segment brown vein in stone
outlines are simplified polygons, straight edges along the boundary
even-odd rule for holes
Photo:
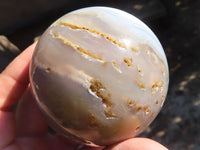
[[[143,73],[141,68],[139,64],[137,66],[138,73],[142,76],[143,76]]]
[[[132,46],[131,49],[133,52],[138,53],[139,53],[139,50]]]
[[[148,115],[151,111],[150,107],[148,106],[144,106],[144,110],[146,115]]]
[[[113,39],[107,35],[99,32],[99,31],[91,29],[85,27],[81,27],[76,25],[74,25],[64,22],[58,22],[57,25],[61,25],[66,26],[70,28],[75,30],[79,29],[82,30],[86,30],[90,32],[91,33],[93,33],[101,36],[105,38],[109,41],[116,45],[118,45],[118,46],[126,49],[127,48],[125,44],[121,43],[116,40]]]
[[[113,66],[117,71],[121,73],[121,71],[119,67],[115,61],[113,59],[111,62]]]
[[[111,111],[113,110],[109,107],[104,110],[104,115],[105,113],[106,117],[117,117],[117,116],[114,111]]]
[[[127,98],[126,101],[126,102],[129,108],[130,107],[136,107],[136,102],[135,101],[130,99],[131,98]]]
[[[100,61],[104,61],[103,60],[101,56],[97,56],[84,49],[78,45],[72,42],[65,37],[55,32],[52,32],[53,36],[58,39],[62,41],[64,44],[68,45],[79,52],[90,57],[94,59],[96,59]]]
[[[152,86],[152,88],[161,87],[163,86],[164,82],[162,81],[159,81],[155,82]]]
[[[97,122],[96,116],[94,114],[90,113],[89,116],[89,123],[88,121],[89,126],[94,127],[98,127],[99,126]]]
[[[134,79],[137,84],[141,89],[145,89],[146,88],[144,84],[140,81],[138,79]]]
[[[162,63],[160,61],[159,65],[159,69],[160,68],[163,75],[165,78],[165,69]]]
[[[90,90],[96,94],[99,98],[101,98],[103,103],[106,104],[107,107],[111,107],[113,105],[111,101],[111,94],[110,90],[107,89],[100,81],[93,79],[89,82],[91,83],[90,88]]]
[[[112,108],[113,104],[111,100],[111,91],[106,88],[105,85],[104,85],[98,80],[93,79],[89,82],[91,83],[90,88],[91,91],[95,93],[97,97],[101,98],[104,105],[105,103],[106,107],[104,110],[104,113],[106,117],[117,117],[117,115],[113,110]],[[95,118],[93,117],[92,119],[94,120]]]
[[[162,86],[163,88],[164,82],[162,81],[158,81],[154,83],[151,88],[151,94],[154,94],[158,88],[161,90]]]
[[[131,65],[132,67],[133,59],[131,58],[124,58],[124,63],[125,61],[126,65],[130,67]]]
[[[155,62],[156,64],[158,61],[157,56],[155,54],[151,53],[151,56]]]

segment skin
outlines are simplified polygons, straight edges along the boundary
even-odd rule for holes
[[[36,43],[35,43],[22,52],[19,56],[14,59],[0,75],[0,139],[0,150],[58,150],[76,150],[80,149],[89,150],[102,150],[100,149],[110,150],[168,150],[164,146],[152,140],[145,138],[133,138],[107,147],[93,148],[85,146],[69,141],[61,135],[52,135],[48,133],[48,127],[46,122],[37,108],[33,97],[30,91],[29,82],[29,66],[31,59]],[[14,110],[14,106],[18,103],[17,110]]]

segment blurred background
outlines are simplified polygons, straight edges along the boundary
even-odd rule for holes
[[[153,31],[157,35],[163,46],[168,59],[170,75],[170,82],[168,94],[166,101],[159,115],[149,127],[139,136],[146,137],[156,140],[170,149],[185,150],[200,150],[200,0],[53,0],[0,0],[0,71],[2,71],[9,63],[16,56],[39,37],[50,24],[58,18],[70,11],[80,8],[90,6],[108,6],[118,8],[126,11],[136,16],[146,23]]]

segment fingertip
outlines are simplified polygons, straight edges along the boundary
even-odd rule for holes
[[[0,110],[4,110],[3,111],[11,108],[16,104],[21,97],[28,85],[29,81],[29,66],[32,56],[34,49],[37,43],[34,43],[25,50],[10,63],[6,68],[0,75]]]
[[[129,139],[114,145],[108,147],[104,150],[168,150],[168,149],[159,143],[150,139],[146,138],[131,138],[133,139]]]
[[[36,102],[32,94],[30,87],[29,87],[24,94],[17,107],[16,118],[16,122],[17,136],[21,137],[28,136],[39,136],[44,135],[46,134],[48,130],[47,129],[48,126],[46,121],[39,110],[36,104]]]

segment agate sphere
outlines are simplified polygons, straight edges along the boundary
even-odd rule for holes
[[[88,7],[71,12],[58,19],[43,33],[35,49],[32,60],[30,70],[30,77],[31,87],[39,108],[49,124],[55,131],[81,143],[88,145],[109,145],[135,136],[142,132],[156,117],[164,103],[168,87],[169,76],[167,60],[163,49],[159,41],[152,31],[142,22],[132,15],[118,9],[106,7]]]

